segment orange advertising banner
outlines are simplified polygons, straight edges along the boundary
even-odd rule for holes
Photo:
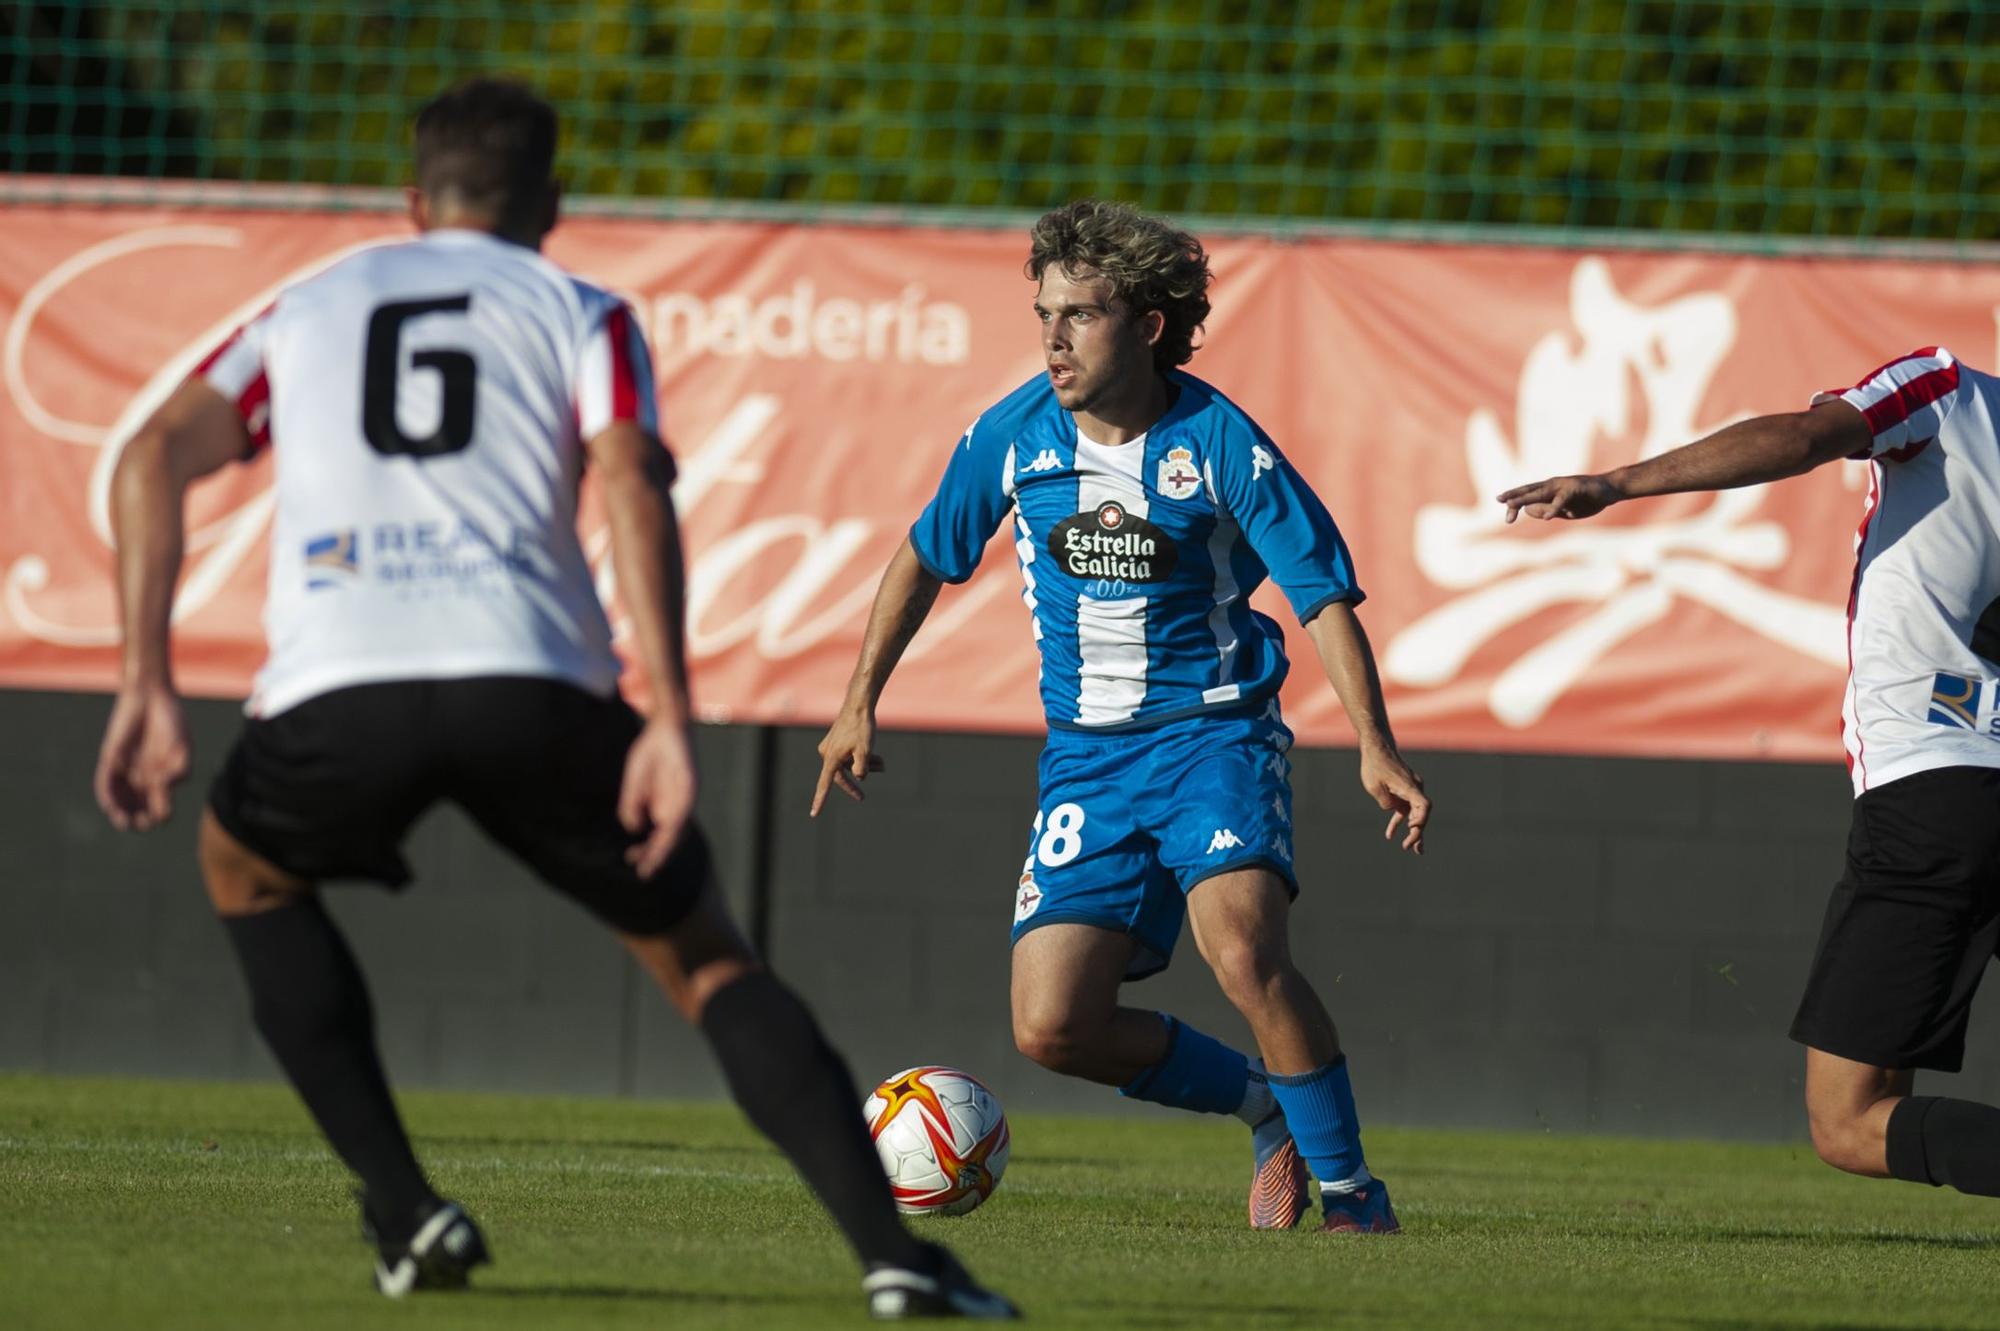
[[[1777,486],[1635,503],[1591,524],[1504,526],[1494,493],[1529,478],[1614,465],[1658,452],[1747,414],[1793,408],[1913,347],[1939,344],[1986,364],[2000,309],[2000,272],[1966,265],[1216,238],[1214,312],[1192,371],[1221,387],[1265,426],[1326,500],[1352,544],[1397,730],[1406,747],[1829,760],[1837,756],[1847,592],[1867,470],[1847,463]],[[934,488],[950,450],[976,413],[1042,368],[1022,236],[1011,232],[577,219],[551,237],[552,258],[628,294],[650,333],[689,547],[688,638],[699,710],[713,721],[820,723],[839,702],[879,572]],[[388,215],[15,207],[0,217],[0,686],[106,690],[116,683],[116,618],[105,492],[122,441],[210,347],[281,288],[358,247],[403,238],[406,224]],[[1028,619],[1004,534],[969,585],[947,590],[888,691],[881,720],[899,727],[1024,731],[1041,727]],[[194,495],[176,631],[178,678],[190,693],[243,697],[263,652],[259,623],[273,464],[268,456],[203,483]],[[1303,634],[1292,629],[1287,715],[1305,742],[1341,743],[1348,732]],[[603,561],[603,524],[586,501],[585,536]]]

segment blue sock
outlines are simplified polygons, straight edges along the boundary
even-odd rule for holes
[[[1343,1054],[1327,1065],[1301,1076],[1269,1075],[1269,1082],[1300,1152],[1325,1191],[1349,1192],[1371,1181],[1364,1160],[1346,1058]]]
[[[1248,1061],[1243,1054],[1163,1013],[1168,1029],[1167,1055],[1120,1089],[1120,1095],[1198,1112],[1226,1114],[1235,1112],[1243,1102],[1249,1086]]]

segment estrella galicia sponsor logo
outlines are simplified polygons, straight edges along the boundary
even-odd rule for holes
[[[356,530],[351,528],[328,533],[308,539],[303,547],[307,590],[325,590],[342,586],[360,573]]]
[[[1958,729],[1977,730],[1982,690],[1981,681],[1947,673],[1941,672],[1936,675],[1927,719],[1932,723]]]
[[[1071,576],[1089,579],[1111,579],[1132,583],[1158,583],[1167,580],[1177,565],[1178,551],[1171,537],[1159,527],[1128,511],[1116,501],[1107,501],[1093,510],[1068,517],[1052,528],[1048,540],[1048,551]]]

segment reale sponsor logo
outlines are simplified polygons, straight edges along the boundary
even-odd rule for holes
[[[339,587],[360,572],[355,529],[349,528],[309,538],[303,546],[307,590],[324,590]]]
[[[1979,729],[1979,719],[1982,681],[1944,672],[1936,674],[1927,718],[1931,723],[1954,728],[1974,730]]]

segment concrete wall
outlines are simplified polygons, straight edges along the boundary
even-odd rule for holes
[[[1784,1037],[1843,844],[1849,798],[1839,768],[1439,754],[1419,756],[1439,807],[1431,852],[1418,862],[1381,842],[1381,817],[1356,787],[1351,753],[1295,754],[1302,896],[1295,914],[1294,950],[1339,1020],[1369,1122],[1768,1138],[1799,1136],[1799,1051]],[[1034,740],[891,734],[867,803],[807,821],[817,734],[788,729],[775,734],[768,938],[773,961],[814,1003],[864,1081],[918,1062],[952,1062],[979,1073],[1015,1108],[1161,1113],[1035,1069],[1013,1052],[1007,1026],[1007,926],[1033,804]],[[231,705],[196,704],[197,771],[173,825],[141,838],[113,835],[92,806],[87,781],[106,699],[56,694],[0,693],[0,1066],[70,1072],[256,1078],[276,1075],[249,1028],[239,979],[198,885],[192,858],[193,809],[239,724]],[[370,975],[392,1073],[405,1084],[585,1093],[712,1096],[720,1086],[704,1052],[587,916],[537,886],[447,809],[420,825],[411,848],[419,883],[401,898],[359,887],[329,894]],[[757,730],[704,730],[702,813],[742,914],[759,833]],[[1186,939],[1171,971],[1127,990],[1127,1002],[1164,1007],[1226,1039],[1245,1035]],[[1988,1057],[1997,1016],[1990,993],[1975,1014],[1970,1074],[1925,1084],[2000,1099],[2000,1064]]]

